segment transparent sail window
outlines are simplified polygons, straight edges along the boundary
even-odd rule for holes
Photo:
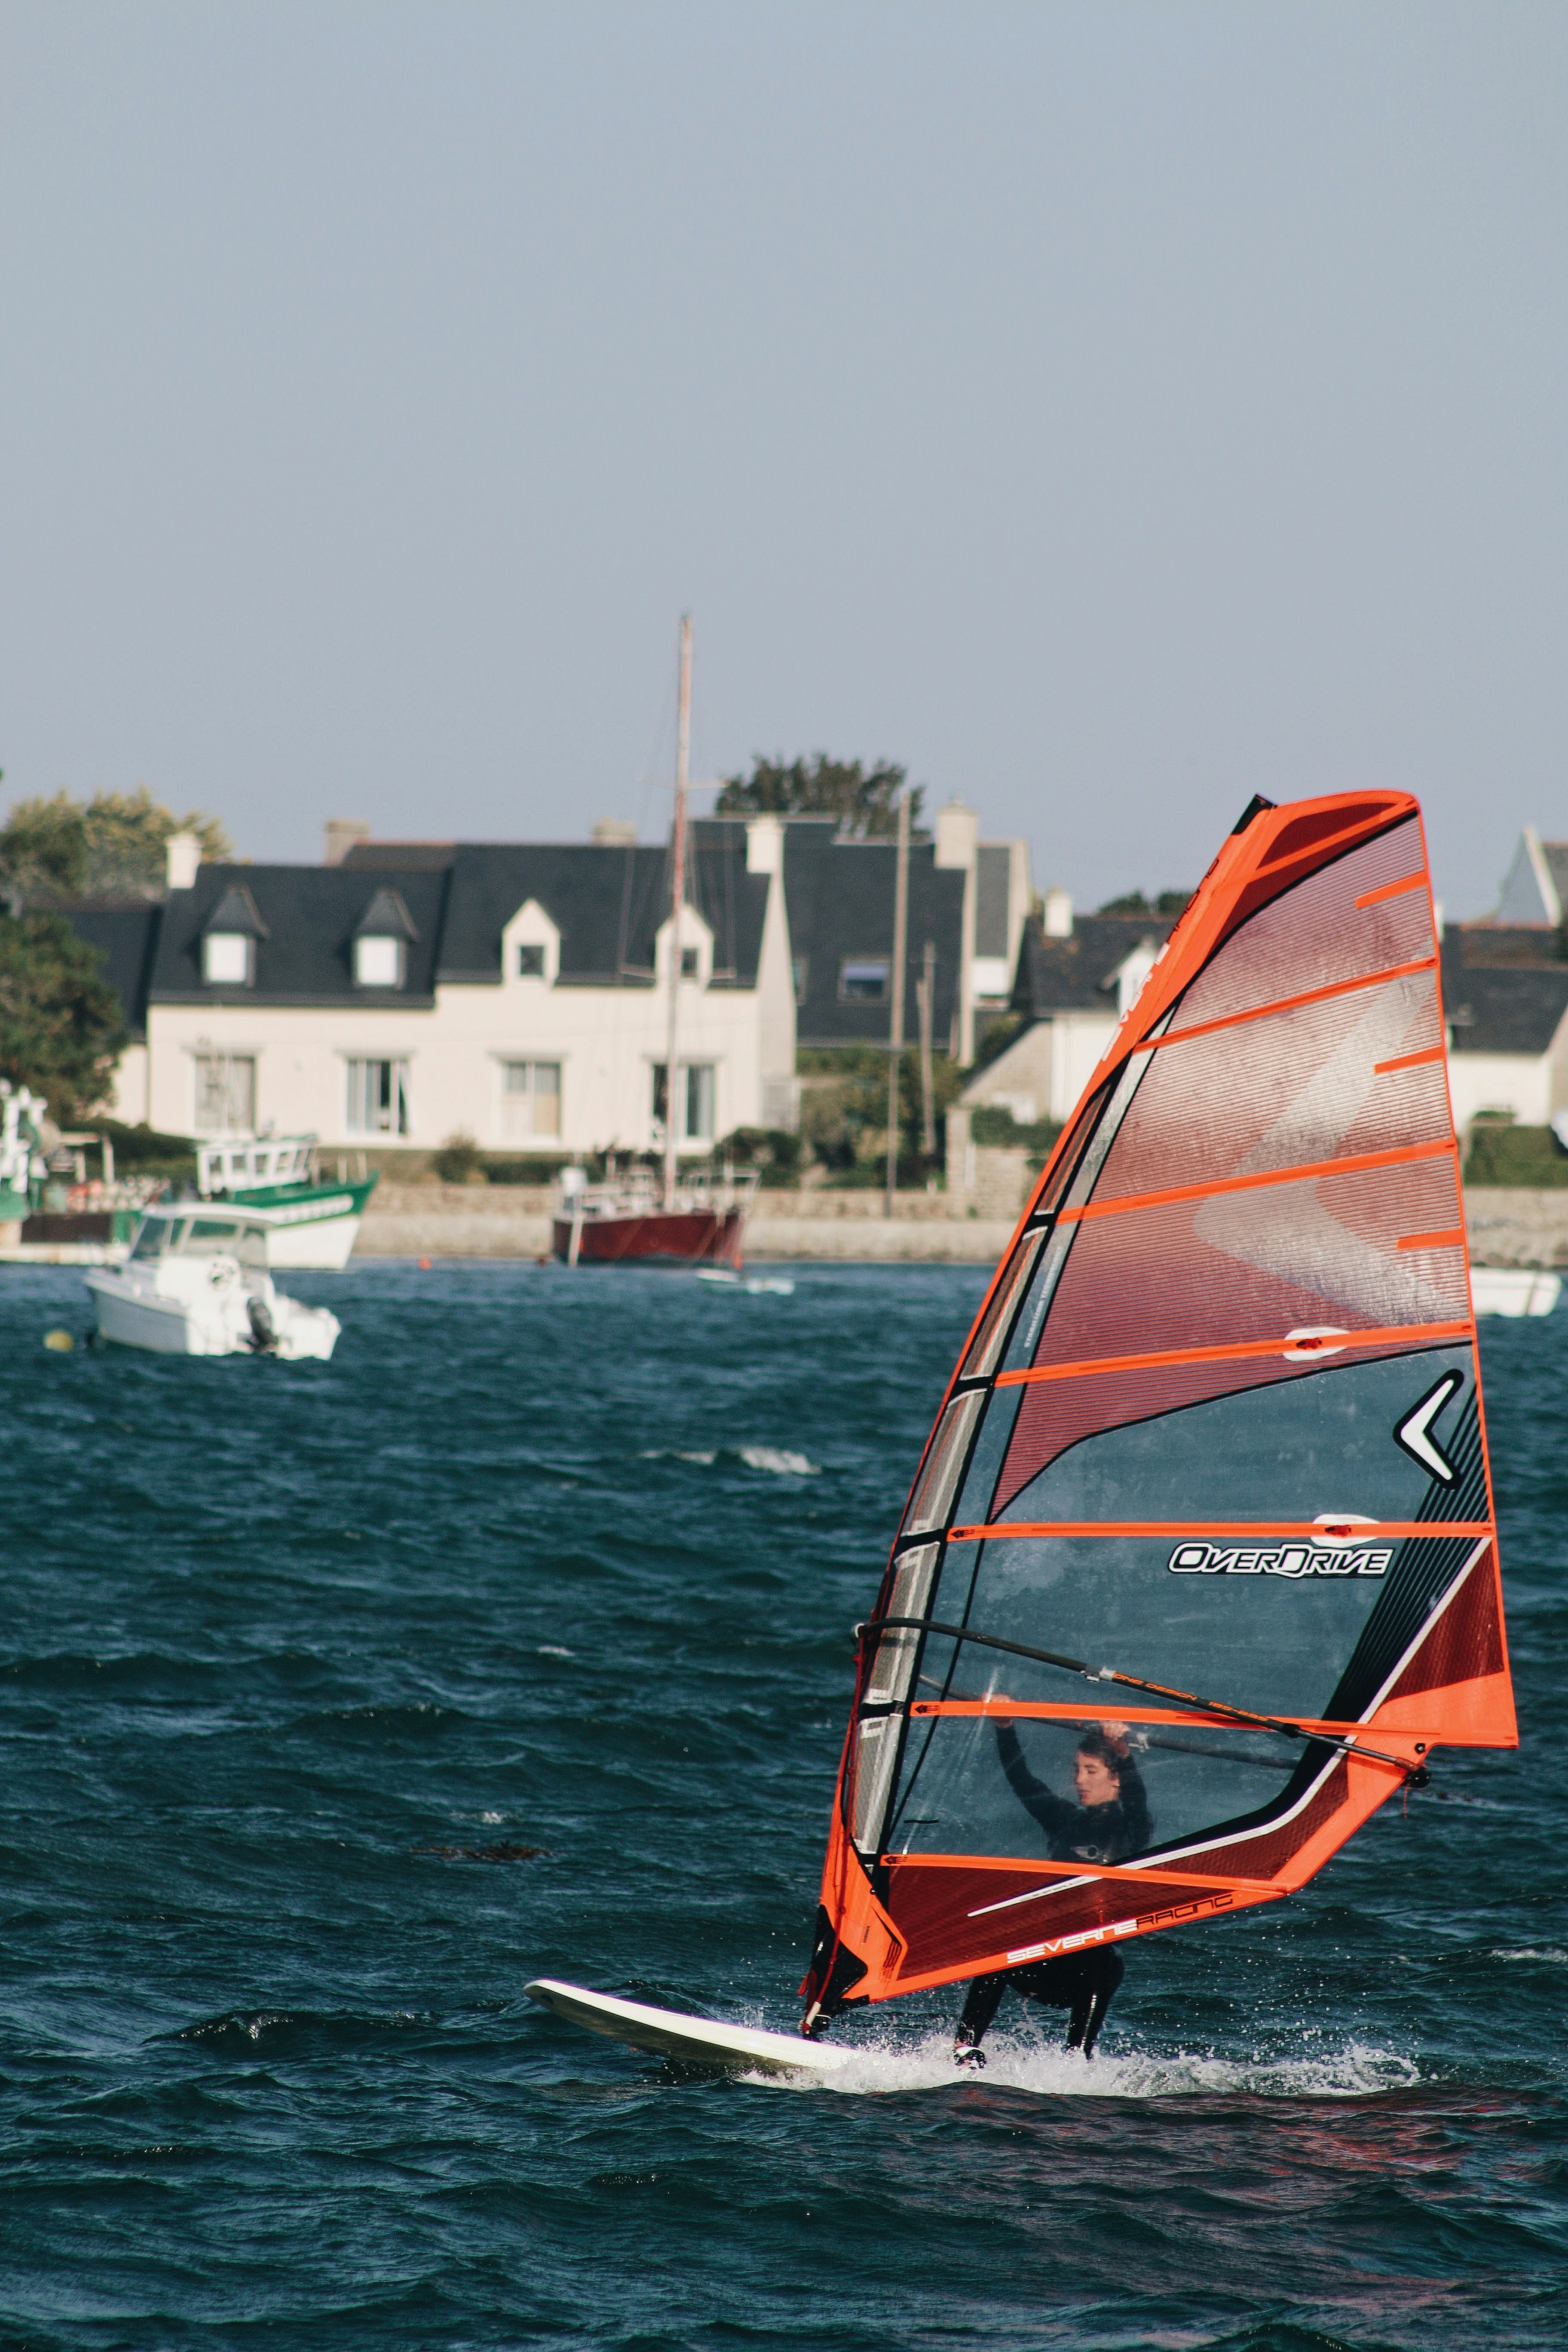
[[[978,1632],[1143,1678],[1260,1715],[1321,1717],[1381,1596],[1400,1581],[1400,1546],[1376,1541],[1373,1528],[1363,1546],[1306,1545],[1288,1538],[1006,1538],[984,1543],[963,1622]],[[1073,1703],[1085,1685],[1069,1671],[964,1642],[954,1646],[932,1635],[922,1658],[918,1695]]]
[[[964,1379],[988,1377],[994,1373],[1020,1298],[1030,1279],[1045,1239],[1044,1232],[1037,1231],[1026,1234],[997,1286],[963,1365]]]
[[[914,1533],[945,1526],[968,1451],[969,1443],[985,1402],[984,1393],[976,1391],[952,1400],[940,1422],[904,1524],[903,1533]]]
[[[869,1855],[879,1850],[881,1824],[885,1816],[904,1717],[900,1714],[863,1719],[857,1727],[854,1759],[854,1793],[851,1819],[851,1834],[858,1850]]]
[[[865,1696],[867,1706],[898,1705],[908,1699],[921,1636],[914,1629],[890,1628],[880,1634]],[[907,1551],[900,1559],[885,1614],[890,1618],[923,1618],[928,1612],[940,1547],[931,1543]]]
[[[1268,1734],[1197,1726],[1136,1726],[1109,1736],[1100,1718],[1072,1722],[945,1716],[936,1722],[909,1801],[891,1833],[889,1850],[900,1853],[1026,1858],[1091,1867],[1124,1865],[1143,1853],[1206,1835],[1217,1827],[1297,1801],[1301,1790],[1290,1788],[1309,1745]],[[998,1935],[998,1944],[1026,1940],[1009,1932]]]

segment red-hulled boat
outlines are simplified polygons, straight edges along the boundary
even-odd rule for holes
[[[651,1169],[636,1167],[598,1185],[574,1181],[582,1171],[567,1171],[558,1185],[552,1222],[552,1253],[565,1264],[637,1262],[741,1267],[745,1217],[759,1180],[756,1171],[689,1178],[667,1197]]]
[[[759,1181],[757,1173],[679,1174],[677,1123],[667,1105],[662,1142],[662,1179],[647,1165],[635,1165],[617,1177],[612,1159],[605,1182],[590,1185],[580,1168],[564,1171],[557,1184],[552,1235],[554,1255],[567,1264],[634,1262],[741,1266],[744,1219]],[[668,959],[667,1073],[680,1073],[678,1048],[682,910],[686,902],[687,824],[692,645],[690,615],[680,623],[675,799],[671,849],[671,942]],[[671,1093],[679,1100],[679,1076]]]

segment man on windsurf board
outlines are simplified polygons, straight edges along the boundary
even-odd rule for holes
[[[1048,1858],[1114,1864],[1148,1847],[1152,1836],[1152,1816],[1126,1725],[1110,1722],[1085,1730],[1078,1744],[1073,1774],[1077,1802],[1059,1796],[1031,1772],[1011,1718],[994,1719],[999,1759],[1014,1791],[1050,1839]],[[955,2035],[954,2063],[982,2068],[986,2063],[979,2045],[1008,1988],[1028,2000],[1069,2011],[1068,2046],[1091,2057],[1112,1998],[1125,1973],[1121,1957],[1113,1948],[1107,1948],[1033,1962],[972,1979]]]

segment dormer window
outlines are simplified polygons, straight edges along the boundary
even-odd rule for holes
[[[681,978],[694,980],[700,977],[700,950],[694,947],[683,947],[681,950]]]
[[[354,940],[354,980],[359,987],[401,988],[405,974],[405,942],[400,939],[378,935],[365,935]]]
[[[419,936],[400,894],[394,888],[378,889],[356,925],[352,942],[352,966],[355,986],[369,990],[398,990],[405,985],[407,949]]]
[[[254,940],[245,933],[212,931],[206,934],[203,942],[203,976],[205,982],[211,985],[253,985],[255,969]]]
[[[269,937],[247,887],[234,885],[224,892],[205,924],[201,937],[201,969],[204,982],[209,986],[250,987],[256,983],[258,942]]]
[[[525,942],[519,943],[517,953],[517,977],[527,979],[546,977],[546,949],[543,942]]]

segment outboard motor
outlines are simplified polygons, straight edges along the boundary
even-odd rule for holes
[[[275,1352],[278,1345],[278,1335],[266,1300],[258,1295],[252,1295],[247,1299],[247,1312],[252,1336],[251,1346],[255,1352]]]

